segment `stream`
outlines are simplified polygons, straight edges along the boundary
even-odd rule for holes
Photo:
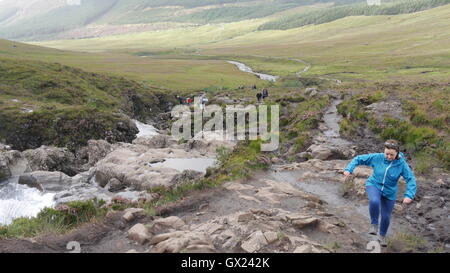
[[[254,72],[251,68],[244,64],[239,62],[233,61],[227,61],[227,62],[235,65],[240,70],[244,72],[250,73],[255,75],[259,77],[260,79],[273,82],[277,82],[275,81],[280,77],[267,74],[260,73]]]

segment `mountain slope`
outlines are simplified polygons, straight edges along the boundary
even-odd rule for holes
[[[34,0],[29,2],[9,0],[5,0],[0,3],[0,37],[5,39],[22,40],[35,40],[52,39],[63,33],[72,30],[90,26],[107,25],[125,26],[131,24],[152,24],[166,22],[176,22],[202,24],[217,22],[230,22],[263,17],[285,10],[305,5],[309,5],[317,3],[329,3],[333,2],[338,4],[364,1],[362,0],[236,0],[190,0],[186,1],[168,0],[81,0],[79,5],[68,5],[66,0]]]

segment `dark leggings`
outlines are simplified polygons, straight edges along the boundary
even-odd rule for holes
[[[369,209],[371,221],[371,224],[379,225],[380,207],[381,209],[381,213],[380,234],[382,236],[386,236],[389,227],[391,215],[395,204],[395,200],[390,200],[384,197],[379,189],[374,186],[367,186],[366,189],[368,195],[369,201]]]

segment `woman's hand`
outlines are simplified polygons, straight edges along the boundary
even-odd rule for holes
[[[412,201],[413,200],[407,197],[406,196],[403,200],[403,203],[406,204],[410,204]]]
[[[346,171],[345,170],[343,174],[347,177],[351,175],[350,172]]]

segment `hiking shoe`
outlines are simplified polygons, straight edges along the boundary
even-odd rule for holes
[[[378,231],[378,225],[374,224],[372,224],[369,231],[369,234],[373,235],[377,235]]]
[[[387,247],[387,243],[386,236],[382,236],[380,235],[379,234],[378,239],[379,242],[382,247]]]

